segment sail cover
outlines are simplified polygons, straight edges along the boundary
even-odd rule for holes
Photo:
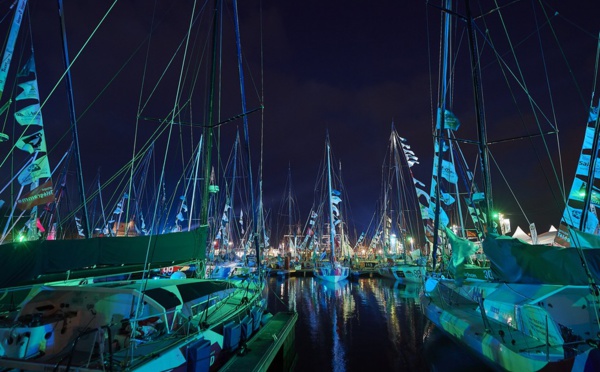
[[[64,273],[70,273],[67,277],[72,278],[93,276],[98,272],[110,267],[117,268],[110,273],[125,273],[130,271],[132,266],[143,267],[147,256],[152,268],[156,268],[205,258],[206,240],[206,225],[191,231],[149,236],[125,237],[106,237],[87,239],[59,240],[44,240],[17,242],[1,245],[3,259],[0,263],[0,288],[22,285],[38,282],[49,274]],[[73,271],[81,271],[79,276],[71,275]]]
[[[582,257],[584,258],[590,273],[596,282],[600,277],[600,249],[579,249],[542,245],[531,245],[514,238],[489,234],[483,241],[483,250],[490,261],[493,272],[501,282],[531,284],[585,285],[589,284],[590,280],[582,266]]]

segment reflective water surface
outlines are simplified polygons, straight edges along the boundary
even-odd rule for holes
[[[383,367],[395,370],[427,370],[421,355],[423,334],[425,322],[421,314],[418,296],[419,290],[417,286],[407,287],[388,280],[367,278],[356,281],[344,281],[334,284],[309,277],[305,278],[292,278],[284,280],[270,279],[269,309],[273,312],[285,310],[294,310],[298,312],[299,318],[296,327],[296,348],[298,356],[296,371],[362,371],[373,368]]]
[[[296,371],[377,371],[382,369],[396,371],[482,371],[486,368],[436,330],[423,316],[420,308],[419,295],[420,285],[404,285],[383,278],[362,278],[354,281],[346,280],[335,284],[322,281],[311,277],[301,278],[268,278],[269,297],[268,309],[272,312],[295,310],[299,316],[295,331],[297,356]]]

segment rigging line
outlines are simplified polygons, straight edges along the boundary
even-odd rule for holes
[[[189,38],[189,31],[183,39],[179,43],[177,47],[173,53],[169,61],[163,70],[161,75],[158,79],[156,83],[151,91],[148,95],[148,97],[141,106],[141,108],[138,112],[138,116],[144,111],[157,90],[160,84],[163,80],[167,72],[173,63],[178,53],[183,46],[185,41]],[[204,12],[200,11],[194,16],[197,17],[193,19],[192,24],[195,24],[200,16]],[[151,31],[151,35],[154,33],[155,29]]]
[[[133,51],[130,56],[123,64],[120,68],[106,85],[88,106],[80,115],[77,120],[79,120],[90,110],[93,105],[104,93],[110,85],[120,74],[133,58],[141,48],[148,40],[151,37],[149,36],[147,38],[141,41],[138,45]],[[162,80],[162,76],[157,83],[153,91],[150,93],[149,98],[153,96],[155,90]],[[152,35],[158,26],[157,24],[151,31],[150,35]],[[146,101],[143,106],[145,108],[149,101]],[[169,63],[166,69],[168,69]],[[144,79],[145,77],[145,71],[144,73]]]
[[[149,57],[150,53],[150,47],[152,43],[152,35],[153,35],[152,31],[148,37],[148,41],[146,49],[146,58],[145,58],[142,76],[142,80],[140,86],[140,92],[138,98],[138,102],[137,109],[139,113],[142,100],[143,91],[145,84],[148,66]],[[131,165],[129,188],[129,195],[131,195],[131,190],[133,177],[134,161],[136,152],[138,135],[139,125],[139,115],[136,115],[134,134],[132,150],[132,159],[130,163]],[[150,28],[153,29],[155,24],[156,18],[157,0],[155,0],[153,10],[152,19],[151,23]],[[131,198],[128,198],[126,210],[126,220],[128,220]],[[133,56],[135,52],[130,56],[130,61]],[[125,230],[125,235],[127,235],[127,227]]]
[[[143,150],[144,151],[139,151],[135,158],[132,160],[136,161],[143,157],[147,152],[151,150],[154,139],[155,138],[163,133],[167,129],[167,125],[163,126],[161,133],[157,131],[152,135],[156,137],[151,137],[147,142],[148,147]],[[108,180],[103,183],[102,189],[106,188],[110,184],[116,180],[120,175],[126,171],[130,165],[130,162],[128,162],[108,179]],[[86,198],[86,202],[90,202],[93,198],[97,196],[99,190],[95,190]],[[65,217],[65,220],[73,216],[77,212],[81,209],[81,204],[79,207],[75,208],[72,212]],[[115,192],[112,196],[116,195],[116,190]]]
[[[504,30],[505,35],[518,70],[520,78],[518,79],[506,63],[497,52],[490,37],[483,39],[489,42],[498,60],[504,62],[499,65],[507,67],[501,69],[508,87],[510,87],[505,71],[508,70],[515,79],[515,81],[527,95],[539,132],[542,133],[542,131],[538,117],[539,113],[551,126],[552,124],[530,94],[525,82],[523,72],[515,51],[514,45],[510,37],[501,11],[497,11]],[[544,137],[542,137],[542,143],[544,144],[544,148],[550,162],[552,171],[554,175],[554,179],[558,182],[560,188],[560,180],[550,151]],[[540,156],[530,137],[531,148],[536,157],[538,164],[542,164]],[[545,167],[540,167],[541,170],[547,185],[551,186],[550,180],[544,168]],[[555,201],[560,200],[556,197],[553,187],[548,187]],[[512,93],[512,89],[510,89],[513,100],[516,103],[515,95]],[[521,118],[523,118],[523,115],[517,105],[518,110]],[[527,130],[523,121],[521,121],[527,133]],[[497,5],[497,0],[495,0],[495,4]],[[561,189],[561,196],[563,193]]]
[[[525,218],[528,224],[531,225],[531,223],[515,194],[513,190],[505,176],[496,160],[490,151],[489,153],[492,160],[496,166],[497,169],[509,190],[521,212]]]
[[[565,203],[564,177],[559,176],[546,140],[542,136],[542,142],[548,156],[554,176],[554,178],[559,186],[559,190],[560,196],[559,198],[555,195],[553,187],[549,187],[552,194],[554,200],[556,201],[560,200]],[[541,40],[538,33],[538,40],[540,44],[540,51],[542,55],[543,65],[546,73],[545,74],[546,80],[548,84],[549,92],[551,91],[549,82],[548,81],[548,73],[547,66],[545,62],[543,48],[541,48]],[[550,183],[549,178],[543,166],[541,169],[547,184],[551,186]],[[537,151],[535,147],[532,142],[532,147],[533,149],[539,164],[541,164],[541,160]],[[546,17],[546,24],[548,24],[550,29],[554,31],[550,20],[545,12],[543,13]],[[556,128],[556,114],[553,107],[555,106],[551,105],[554,118],[554,125]],[[562,170],[562,160],[559,155],[559,170]],[[542,113],[544,117],[551,125],[551,123],[546,116],[542,111]],[[552,103],[552,95],[553,94],[549,93],[550,99]],[[514,55],[514,50],[511,43],[511,49]],[[538,121],[538,128],[541,132],[540,126]],[[517,61],[517,65],[520,69],[518,62],[515,57],[515,61]],[[521,77],[524,81],[521,70]],[[534,114],[537,112],[533,110]],[[563,182],[561,185],[561,179]],[[537,115],[534,116],[537,118]],[[537,24],[537,16],[536,19]],[[538,26],[538,30],[540,29]],[[558,138],[558,134],[556,137]]]
[[[520,87],[527,96],[528,99],[533,108],[537,109],[538,111],[532,110],[533,113],[537,113],[541,115],[545,120],[548,125],[553,126],[552,121],[548,119],[543,110],[539,106],[535,100],[533,99],[524,83],[524,79],[521,73],[521,81],[515,74],[503,57],[503,55],[498,52],[493,44],[489,35],[483,32],[477,27],[475,27],[478,32],[482,35],[485,42],[490,44],[492,50],[495,55],[498,62],[500,62],[499,66],[505,66],[507,71],[509,71],[511,76],[514,78],[514,82],[520,86]],[[507,39],[511,45],[511,51],[513,51],[513,56],[515,56],[514,49],[515,49],[508,37]],[[508,82],[507,76],[504,69],[502,69],[503,75],[506,82]],[[517,65],[519,72],[521,72],[520,66],[516,57],[515,57],[515,61]],[[508,36],[508,31],[504,33]],[[536,122],[539,122],[537,119]],[[513,99],[514,101],[514,94]]]
[[[546,140],[542,137],[542,142],[546,151],[546,154],[550,163],[554,178],[559,186],[560,197],[557,197],[552,187],[549,187],[554,200],[558,203],[559,199],[562,203],[566,203],[565,196],[564,177],[559,176],[550,151]],[[524,85],[524,80],[520,66],[516,57],[513,46],[511,40],[507,38],[511,47],[516,62]],[[555,32],[549,17],[544,10],[544,16],[546,17],[546,24],[548,24],[550,29],[556,38]],[[547,185],[551,186],[549,178],[544,168],[541,166],[542,173],[544,176]],[[532,148],[537,159],[539,164],[542,164],[540,157],[535,147],[532,142]],[[548,119],[545,114],[536,104],[534,108],[537,108],[548,123],[552,125],[552,124]],[[563,170],[562,169],[562,160],[559,155],[559,169]],[[557,39],[556,40],[558,45],[564,57],[564,53]],[[532,110],[532,111],[537,119],[537,111]],[[543,48],[540,48],[542,55],[542,60],[544,55],[543,52]],[[529,92],[524,88],[525,91],[529,98]],[[547,68],[545,70],[546,72],[545,76],[548,77]],[[541,131],[540,125],[538,121],[538,129]],[[530,103],[536,102],[530,98]],[[581,93],[579,87],[577,86],[578,91]],[[508,33],[505,28],[505,32],[508,36]],[[502,21],[503,25],[505,25],[503,19]],[[544,62],[544,67],[546,68],[546,64]],[[538,31],[538,41],[539,39],[539,33]],[[556,116],[554,121],[556,124]],[[554,109],[552,114],[555,114]],[[561,178],[563,182],[561,185]],[[544,9],[542,5],[542,11]],[[550,93],[550,99],[552,96]],[[539,31],[539,26],[537,29]],[[541,39],[540,42],[541,45]]]
[[[587,104],[585,99],[574,74],[573,70],[570,65],[568,61],[563,48],[562,48],[555,31],[553,27],[550,27],[550,31],[551,30],[562,56],[568,69],[577,91],[579,93],[580,99],[585,109]],[[545,11],[545,7],[542,7],[542,9],[546,18],[548,17]]]
[[[597,38],[598,36],[584,29],[576,23],[564,17],[564,15],[555,9],[549,4],[545,3],[546,7],[550,9],[554,12],[554,15],[558,16],[563,20],[569,24],[576,28],[584,34],[593,38]]]
[[[91,40],[93,36],[94,36],[115,6],[118,0],[114,0],[107,11],[96,26],[92,32],[88,37],[78,52],[67,67],[54,86],[47,95],[45,100],[41,103],[39,111],[41,111],[55,91],[65,78],[70,71],[72,67],[77,60],[81,55]]]
[[[172,121],[171,125],[172,124],[183,126],[187,126],[201,128],[216,128],[228,123],[242,118],[258,111],[262,111],[264,108],[263,104],[258,107],[231,117],[225,120],[219,122],[213,125],[197,124],[192,122],[184,121]],[[162,122],[167,119],[148,117],[138,117],[142,120],[153,121],[157,121]]]
[[[558,153],[558,161],[559,175],[555,170],[555,177],[559,186],[559,192],[563,202],[566,206],[566,194],[565,177],[562,156],[560,137],[558,134],[558,121],[554,104],[554,98],[552,93],[552,87],[549,78],[549,73],[547,67],[544,50],[540,34],[538,32],[538,40],[543,62],[544,60],[543,66],[545,70],[545,76],[549,94],[550,106],[552,111],[553,121],[557,130],[556,137],[556,149]],[[549,24],[551,29],[553,27],[550,19],[546,18],[545,23]],[[536,15],[534,18],[537,26],[538,18]],[[545,139],[542,140],[547,149],[547,147]],[[555,163],[551,162],[553,168]],[[534,12],[536,8],[532,7]],[[538,26],[537,29],[542,28]]]
[[[177,111],[177,107],[180,97],[180,92],[182,81],[182,77],[186,61],[185,60],[187,54],[190,36],[190,32],[195,15],[197,1],[193,2],[188,29],[185,40],[186,40],[183,59],[182,57],[180,74],[172,111],[173,114],[172,119]],[[144,266],[145,271],[149,267],[154,251],[152,248],[152,235],[150,235],[148,241],[148,246]],[[166,151],[163,162],[159,179],[159,184],[163,183],[165,176],[165,172],[168,155],[168,151]],[[168,124],[169,128],[166,149],[169,148],[173,131],[173,125]],[[156,218],[156,213],[158,209],[158,202],[155,206],[151,224],[151,229],[154,229]],[[140,290],[144,293],[148,283],[149,275],[146,275],[146,280],[141,283]],[[143,300],[143,295],[139,297],[137,306],[138,312],[140,308]]]

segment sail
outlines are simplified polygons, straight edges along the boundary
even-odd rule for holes
[[[569,235],[569,229],[579,230],[585,233],[599,235],[600,233],[600,225],[596,209],[600,208],[600,171],[597,160],[593,154],[597,152],[598,142],[594,143],[596,137],[598,139],[597,129],[598,119],[597,108],[592,107],[588,121],[578,163],[573,183],[567,198],[567,201],[555,241],[559,245],[567,247],[573,245],[572,239]],[[589,197],[589,207],[584,211],[587,189],[591,194]],[[596,164],[593,173],[590,169],[591,164]]]
[[[478,248],[475,243],[467,239],[459,237],[449,228],[445,227],[445,232],[452,249],[452,256],[450,262],[450,271],[457,279],[462,279],[464,274],[464,265],[469,257],[475,253]]]

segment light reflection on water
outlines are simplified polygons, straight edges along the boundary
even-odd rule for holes
[[[420,288],[416,286],[406,286],[383,279],[362,278],[357,281],[344,281],[333,284],[310,277],[306,278],[290,278],[286,279],[270,278],[268,284],[270,290],[269,299],[269,310],[273,312],[295,310],[299,316],[296,328],[296,349],[298,356],[296,371],[362,371],[383,368],[394,370],[417,371],[425,371],[430,370],[422,356],[424,331],[427,324],[421,313],[418,295]]]
[[[422,315],[419,297],[421,285],[404,285],[387,279],[375,278],[362,278],[357,281],[348,281],[332,284],[311,277],[303,278],[292,277],[287,279],[269,278],[268,284],[268,309],[272,312],[295,310],[299,315],[295,330],[297,358],[296,371],[380,371],[430,371],[441,372],[490,371],[486,366],[442,334]]]

